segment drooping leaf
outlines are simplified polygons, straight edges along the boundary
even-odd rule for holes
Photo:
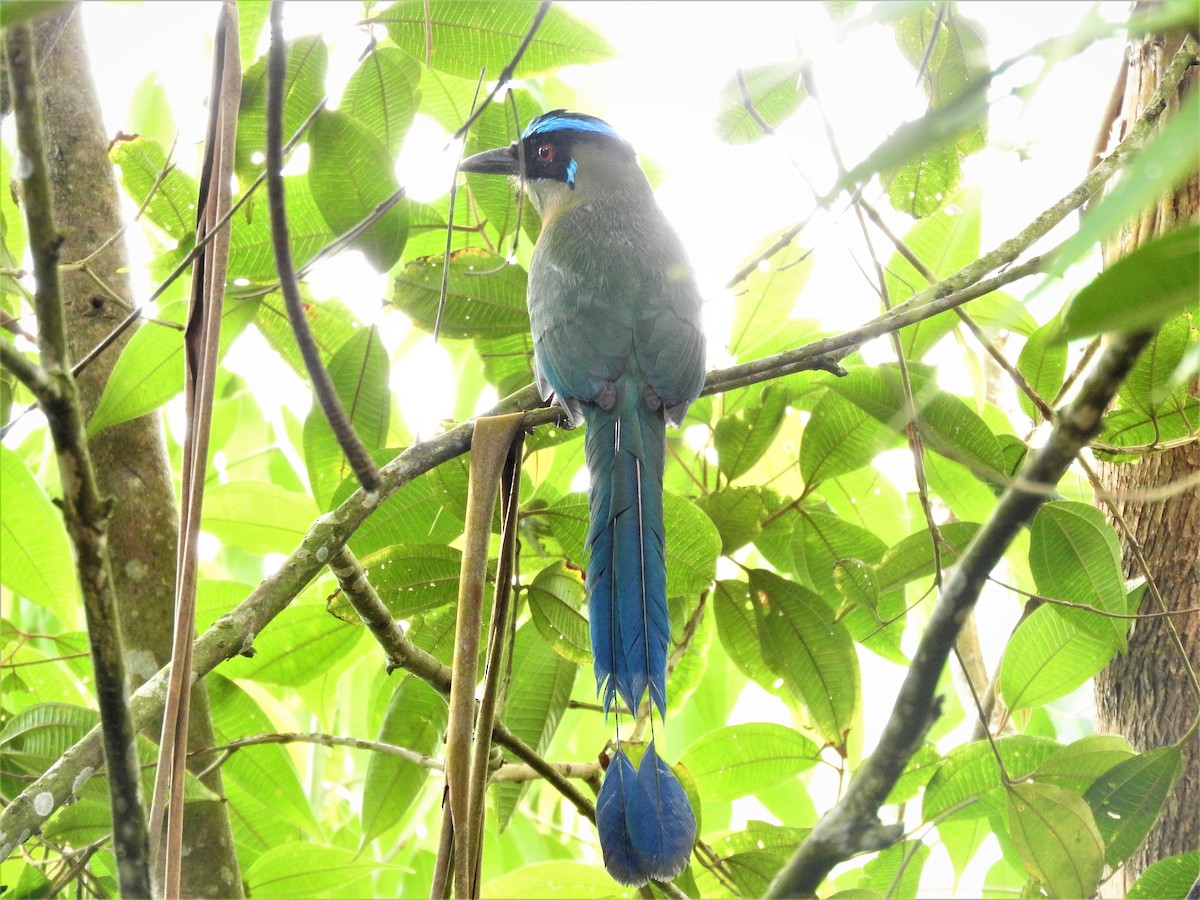
[[[730,726],[707,733],[692,744],[680,759],[696,780],[702,802],[731,800],[766,790],[816,765],[819,760],[819,748],[810,740],[794,730],[778,724],[763,722]]]
[[[803,432],[799,458],[800,470],[806,484],[814,484],[855,470],[869,464],[883,450],[897,442],[897,433],[860,407],[831,390],[818,401]]]
[[[89,437],[106,428],[143,415],[159,407],[184,390],[183,333],[160,324],[146,323],[137,330],[121,352],[87,427]],[[235,339],[256,316],[258,302],[227,298],[222,311],[219,361]],[[173,304],[158,315],[168,321],[182,321],[185,314],[184,304]]]
[[[1037,395],[1047,402],[1052,404],[1062,386],[1066,372],[1067,360],[1067,347],[1052,340],[1054,330],[1058,327],[1057,320],[1051,320],[1029,336],[1018,357],[1017,369]],[[1036,421],[1040,420],[1041,413],[1023,392],[1018,392],[1018,401],[1026,415]]]
[[[580,667],[557,652],[542,637],[534,623],[528,622],[517,630],[512,646],[511,677],[503,712],[504,721],[516,736],[540,753],[545,753],[555,733],[570,697]],[[496,785],[492,790],[501,829],[507,825],[527,785],[509,782]]]
[[[392,159],[383,143],[363,125],[341,111],[322,110],[315,119],[309,133],[311,152],[308,178],[314,200],[331,232],[340,237],[371,215],[400,189]],[[391,269],[401,257],[407,237],[407,205],[398,201],[385,212],[366,230],[353,239],[350,246],[359,249],[378,271],[385,272]]]
[[[1079,795],[1054,785],[1034,782],[1012,784],[1007,790],[1009,830],[1026,870],[1041,882],[1051,897],[1074,898],[1092,896],[1099,882],[1104,863],[1103,843],[1088,805]]]
[[[386,446],[391,406],[391,395],[388,384],[389,362],[377,328],[373,326],[358,331],[335,353],[327,368],[339,400],[355,431],[368,451],[376,451]],[[319,404],[314,403],[304,424],[304,455],[314,499],[322,510],[327,510],[335,490],[353,471]]]
[[[1061,340],[1080,338],[1108,331],[1134,331],[1154,328],[1183,311],[1200,311],[1200,225],[1192,225],[1171,231],[1140,246],[1106,269],[1074,296],[1062,314],[1062,326],[1056,337]],[[1139,298],[1137,303],[1128,302],[1131,295]]]
[[[396,756],[373,753],[369,758],[363,792],[363,803],[361,819],[364,843],[395,827],[411,815],[414,803],[428,781],[427,770],[413,761]],[[407,676],[393,690],[378,736],[378,741],[433,756],[441,744],[448,717],[446,701],[424,682],[414,676]]]
[[[787,406],[786,392],[777,386],[769,385],[762,390],[758,403],[722,419],[715,428],[713,439],[718,455],[718,464],[722,472],[732,481],[749,471],[771,446],[782,425]]]
[[[451,258],[446,302],[441,321],[442,334],[456,338],[496,337],[529,332],[529,322],[526,307],[526,272],[518,266],[509,264],[502,258],[477,247],[454,253]],[[425,330],[432,331],[436,321],[441,288],[443,260],[440,256],[410,261],[396,277],[393,303]]]
[[[138,136],[132,139],[116,142],[109,156],[121,171],[122,182],[134,201],[140,204],[147,201],[146,216],[179,244],[190,246],[194,239],[197,215],[196,208],[199,188],[197,182],[170,162],[162,145],[149,137]]]
[[[378,140],[392,158],[399,152],[402,140],[410,125],[419,103],[420,65],[413,57],[395,48],[376,46],[360,63],[348,80],[338,109],[362,125]]]
[[[1181,774],[1183,763],[1178,746],[1168,746],[1147,751],[1117,764],[1094,782],[1083,796],[1095,814],[1096,823],[1104,843],[1103,860],[1114,866],[1125,860],[1140,846],[1155,823],[1170,792]]]
[[[1195,882],[1197,873],[1200,869],[1200,851],[1192,851],[1161,860],[1146,868],[1126,894],[1126,900],[1156,900],[1163,897],[1185,896]]]
[[[844,626],[834,620],[832,609],[814,593],[761,568],[750,572],[750,584],[763,650],[764,663],[781,679],[793,698],[808,709],[814,727],[833,747],[842,748],[859,712],[860,694],[860,673],[851,638]]]
[[[886,551],[878,567],[879,590],[882,594],[902,587],[911,581],[934,574],[935,561],[932,537],[927,529],[921,529]],[[940,561],[943,567],[952,565],[966,548],[980,527],[977,523],[953,522],[938,527],[943,542],[940,546]]]
[[[510,3],[491,0],[486,2],[460,3],[449,0],[434,0],[427,5],[421,0],[407,0],[386,8],[375,20],[386,27],[395,44],[424,64],[463,78],[478,79],[482,66],[496,79],[511,60],[531,26],[538,5],[533,2]],[[566,65],[600,62],[613,56],[613,50],[604,38],[560,7],[551,7],[522,57],[514,73],[519,78],[545,73]]]
[[[539,572],[529,586],[527,594],[532,620],[545,641],[563,658],[578,665],[590,665],[592,661],[587,619],[580,612],[585,602],[585,589],[579,575],[560,561]]]
[[[1127,594],[1120,564],[1121,556],[1118,537],[1100,510],[1087,504],[1074,501],[1052,501],[1041,506],[1030,526],[1029,564],[1039,593],[1052,598],[1082,603],[1110,613],[1125,614],[1127,610]],[[1070,623],[1118,650],[1125,650],[1129,620],[1099,615],[1083,610],[1060,608],[1056,613]]]
[[[799,58],[740,69],[721,89],[718,99],[719,106],[715,126],[718,137],[728,143],[738,144],[752,142],[768,135],[758,118],[770,129],[775,129],[798,108],[806,96]]]
[[[54,613],[63,624],[69,627],[76,622],[77,574],[72,561],[72,551],[61,513],[55,509],[18,454],[6,446],[0,445],[0,559],[4,560],[0,572],[0,581],[16,595],[24,597]]]
[[[924,821],[932,822],[966,801],[979,798],[985,801],[963,808],[961,815],[981,816],[1001,811],[1004,807],[1004,799],[997,797],[1004,784],[995,756],[998,752],[1008,777],[1014,779],[1024,778],[1057,752],[1060,746],[1052,739],[1027,735],[1013,735],[996,739],[993,746],[986,741],[977,741],[959,747],[948,753],[928,784],[922,799],[922,816]]]

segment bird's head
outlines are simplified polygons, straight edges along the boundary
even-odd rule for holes
[[[529,193],[544,222],[564,207],[576,205],[595,193],[646,187],[645,177],[637,165],[634,150],[609,124],[596,117],[560,109],[543,114],[530,122],[519,140],[508,147],[478,153],[462,161],[458,168],[463,172],[506,175],[517,179],[519,186]]]

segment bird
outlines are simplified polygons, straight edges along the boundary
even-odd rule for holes
[[[696,835],[696,817],[682,785],[656,749],[654,710],[666,725],[666,664],[669,641],[663,499],[666,425],[680,425],[705,381],[705,346],[700,295],[682,243],[662,212],[632,147],[605,120],[559,108],[534,118],[512,145],[478,153],[460,162],[460,171],[510,176],[533,204],[542,221],[528,269],[527,299],[532,333],[535,380],[542,400],[554,400],[571,426],[585,425],[585,455],[590,484],[585,582],[596,685],[605,713],[617,715],[616,745],[596,800],[596,820],[605,867],[618,883],[637,886],[678,876],[687,866]],[[636,766],[621,741],[618,698],[634,713],[649,694],[651,738]]]

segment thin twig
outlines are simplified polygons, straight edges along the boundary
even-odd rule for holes
[[[268,84],[266,110],[266,175],[269,200],[272,240],[281,290],[295,338],[321,408],[342,450],[364,489],[376,492],[380,484],[378,471],[368,452],[357,435],[342,405],[328,373],[321,362],[319,350],[307,321],[292,258],[283,179],[283,92],[287,68],[287,58],[282,25],[283,0],[272,0],[270,16],[271,40],[268,55]]]

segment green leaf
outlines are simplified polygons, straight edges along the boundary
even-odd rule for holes
[[[1160,860],[1144,870],[1126,894],[1126,900],[1157,900],[1164,897],[1185,897],[1195,882],[1200,866],[1200,851],[1192,851]]]
[[[1114,867],[1126,860],[1142,843],[1158,818],[1165,802],[1181,773],[1183,764],[1180,750],[1176,745],[1148,750],[1118,764],[1094,782],[1083,796],[1095,814],[1096,823],[1104,842],[1104,860]]]
[[[319,35],[309,35],[286,42],[287,72],[284,84],[284,108],[282,138],[285,145],[324,98],[328,53],[327,47]],[[247,185],[255,179],[265,165],[265,102],[267,90],[267,58],[265,54],[251,65],[244,73],[238,119],[235,167],[239,180]]]
[[[1061,609],[1053,606],[1042,606],[1020,624],[1005,648],[1000,675],[1000,692],[1007,706],[1013,710],[1038,707],[1071,693],[1104,668],[1118,651],[1111,641],[1102,640],[1077,627],[1061,615]]]
[[[947,277],[978,257],[981,243],[982,195],[978,189],[968,189],[955,194],[940,211],[916,223],[903,237],[905,245],[939,278]],[[899,333],[906,358],[918,361],[946,334],[957,325],[958,319],[950,310],[902,329]],[[926,287],[928,282],[904,255],[897,251],[891,256],[885,269],[885,279],[891,300],[894,304],[906,300]]]
[[[810,251],[791,244],[773,256],[768,262],[754,266],[741,285],[736,300],[733,323],[730,331],[729,352],[741,362],[768,354],[761,348],[789,326],[801,325],[798,321],[790,319],[799,295],[812,271],[814,261]],[[747,262],[760,259],[764,253],[773,247],[774,242],[768,240],[757,246]]]
[[[749,471],[766,452],[774,441],[782,425],[787,406],[787,392],[777,385],[769,385],[762,389],[758,403],[747,408],[734,415],[725,417],[718,422],[714,431],[713,440],[718,456],[718,466],[731,482]]]
[[[433,489],[430,479],[426,475],[417,477],[400,488],[371,516],[363,523],[350,539],[350,545],[358,555],[363,556],[397,544],[412,543],[448,543],[462,534],[462,520],[451,514],[446,514],[445,506]],[[336,490],[332,504],[335,508],[359,487],[356,478],[349,478]],[[396,455],[398,451],[392,450],[385,455]]]
[[[1064,344],[1051,340],[1058,325],[1057,319],[1052,319],[1029,336],[1018,357],[1017,369],[1037,395],[1051,405],[1054,401],[1063,384],[1067,365],[1067,349]],[[1025,414],[1035,421],[1040,421],[1041,413],[1023,392],[1018,392],[1018,401]]]
[[[229,758],[222,767],[225,788],[230,800],[231,817],[240,847],[244,835],[262,835],[268,848],[274,835],[287,834],[294,840],[300,838],[298,828],[311,835],[319,835],[320,831],[299,780],[294,764],[285,747],[279,744],[263,744],[243,748]],[[209,693],[215,739],[220,744],[251,735],[276,732],[270,719],[254,699],[232,681],[214,672],[205,678]],[[280,828],[279,823],[290,824],[291,830]]]
[[[696,499],[696,505],[715,525],[721,538],[721,554],[729,556],[753,539],[760,529],[760,524],[768,514],[761,487],[728,487]]]
[[[223,670],[232,678],[247,679],[263,683],[296,687],[307,683],[324,674],[336,663],[346,657],[362,638],[362,631],[331,615],[322,606],[293,604],[281,612],[262,633],[253,638],[254,657],[237,656],[227,662]]]
[[[888,847],[867,863],[859,880],[859,888],[876,892],[882,897],[916,897],[920,894],[918,888],[923,868],[931,852],[930,847],[919,840],[907,840]]]
[[[580,612],[585,600],[585,588],[577,572],[568,568],[564,562],[558,561],[538,573],[528,588],[527,595],[532,620],[543,638],[549,643],[553,650],[565,659],[578,665],[589,665],[593,662],[587,620]]]
[[[1128,611],[1127,594],[1121,568],[1121,555],[1119,539],[1101,511],[1087,504],[1074,501],[1051,501],[1040,508],[1030,526],[1029,564],[1039,594],[1053,598],[1087,604],[1105,612],[1124,614]],[[1059,608],[1056,613],[1067,621],[1120,651],[1125,651],[1129,620],[1113,618],[1071,608]]]
[[[961,17],[954,6],[944,8],[939,28],[934,32],[934,26],[938,19],[938,12],[932,4],[922,4],[920,8],[896,22],[895,28],[897,44],[908,61],[919,71],[923,67],[922,84],[933,108],[946,107],[980,81],[986,82],[991,77],[983,38],[978,27]],[[982,150],[986,142],[986,121],[957,135],[954,144],[957,152],[964,155]]]
[[[669,597],[698,594],[709,589],[716,575],[716,563],[721,550],[721,538],[712,522],[692,501],[671,492],[664,492],[664,510],[665,548],[667,575],[667,593]]]
[[[844,748],[846,739],[858,716],[860,699],[860,675],[858,662],[849,632],[833,618],[832,610],[817,595],[766,570],[755,569],[750,572],[750,584],[765,664],[779,677],[794,699],[803,703],[810,713],[813,727],[835,748]]]
[[[1105,423],[1099,439],[1113,446],[1135,448],[1189,436],[1196,431],[1196,423],[1200,421],[1200,400],[1187,397],[1178,410],[1169,413],[1159,412],[1152,415],[1133,410],[1116,410],[1105,417]]]
[[[1087,803],[1078,795],[1054,785],[1032,782],[1013,784],[1008,789],[1008,809],[1009,831],[1026,870],[1041,882],[1051,897],[1075,898],[1091,896],[1096,890],[1104,865],[1103,843]]]
[[[924,218],[936,213],[957,189],[961,179],[961,168],[958,149],[951,142],[940,146],[930,148],[919,157],[908,161],[892,171],[881,173],[881,179],[886,186],[891,203],[894,208],[915,218]]]
[[[763,658],[763,647],[759,638],[757,618],[749,590],[749,583],[742,581],[722,580],[717,582],[713,596],[714,614],[722,645],[732,661],[746,676],[771,693],[781,694],[775,676]]]
[[[1188,93],[1174,113],[1162,121],[1156,135],[1121,172],[1121,177],[1112,188],[1090,206],[1078,229],[1053,257],[1046,281],[1061,277],[1068,267],[1087,254],[1096,244],[1109,238],[1148,207],[1158,203],[1163,195],[1169,193],[1200,166],[1195,134],[1200,133],[1200,94]]]
[[[224,484],[215,484],[208,487],[204,504],[202,528],[228,545],[251,553],[290,552],[302,540],[318,511],[311,497],[284,490],[269,482],[231,481]]]
[[[402,620],[420,612],[453,604],[457,599],[461,565],[461,552],[455,548],[437,544],[399,543],[362,556],[360,560],[379,596],[395,619]],[[359,617],[340,590],[329,600],[328,611],[342,620],[358,623]]]
[[[778,724],[764,722],[735,725],[711,731],[697,740],[685,751],[680,761],[695,778],[702,802],[728,801],[769,789],[816,765],[820,758],[819,748],[810,740],[794,730]]]
[[[533,2],[514,3],[495,1],[465,3],[448,0],[408,0],[389,7],[373,20],[385,26],[396,45],[430,67],[473,80],[479,77],[481,68],[486,68],[490,79],[496,79],[510,62],[531,26],[538,5]],[[548,72],[564,66],[599,62],[614,57],[614,51],[605,39],[560,7],[553,6],[544,18],[513,74],[517,79]]]
[[[1200,309],[1200,225],[1191,225],[1168,233],[1140,246],[1106,269],[1073,297],[1062,314],[1062,327],[1056,336],[1060,340],[1074,339],[1109,331],[1135,331],[1155,328],[1179,313]],[[1137,297],[1137,303],[1129,303],[1129,297]]]
[[[350,850],[324,844],[299,842],[271,848],[259,857],[243,874],[250,894],[261,897],[286,898],[312,898],[349,896],[366,886],[361,883],[386,864]]]
[[[390,156],[394,156],[399,152],[403,138],[409,127],[419,104],[420,94],[421,67],[415,58],[395,48],[376,46],[361,62],[349,79],[339,104],[339,110],[365,127],[368,132],[380,142]]]
[[[20,22],[32,19],[53,12],[58,9],[70,5],[64,0],[23,0],[23,2],[6,4],[0,9],[0,27],[7,28]]]
[[[886,546],[871,531],[823,511],[801,508],[793,530],[791,548],[795,570],[801,582],[815,591],[831,609],[838,607],[840,595],[834,577],[835,564],[840,560],[850,558],[875,563],[882,557]]]
[[[470,248],[452,254],[446,301],[441,323],[442,334],[450,338],[497,337],[528,332],[530,327],[526,305],[526,273],[520,266],[507,264],[503,258],[481,248]],[[436,321],[441,289],[443,259],[439,256],[410,261],[396,277],[393,304],[413,319],[418,326],[432,333]]]
[[[90,438],[106,428],[141,416],[156,409],[184,390],[183,332],[156,323],[146,323],[139,327],[122,350],[87,427],[87,433]],[[222,359],[233,341],[255,317],[258,304],[254,301],[227,298],[223,305],[218,360]],[[159,318],[182,323],[185,312],[184,303],[180,302],[169,306],[159,314]]]
[[[1088,735],[1064,747],[1049,758],[1036,769],[1033,776],[1037,781],[1059,785],[1081,795],[1104,773],[1135,755],[1133,749],[1125,739],[1118,735]]]
[[[726,143],[741,144],[756,141],[768,135],[747,107],[748,100],[759,117],[770,129],[775,129],[796,110],[806,97],[800,60],[796,59],[739,69],[737,74],[723,85],[718,96],[718,110],[715,127],[718,138]]]
[[[17,453],[0,444],[0,559],[4,560],[0,572],[0,581],[15,594],[26,598],[53,613],[64,626],[72,627],[77,620],[78,584],[71,547],[61,514],[52,504]]]
[[[268,211],[252,202],[247,204],[233,216],[229,256],[228,283],[237,283],[240,278],[254,284],[273,284],[277,281],[274,248]],[[333,236],[313,196],[308,175],[284,175],[286,207],[293,264],[299,268],[310,262],[321,249],[332,240]]]
[[[878,566],[879,589],[881,594],[900,588],[919,578],[930,576],[934,573],[935,562],[932,537],[927,529],[920,529],[886,551]],[[951,522],[938,527],[944,543],[940,546],[940,560],[943,568],[953,564],[965,549],[980,527],[977,523],[963,522]]]
[[[319,302],[313,298],[304,282],[300,285],[303,311],[322,360],[327,364],[335,352],[344,346],[349,339],[361,329],[358,319],[344,303],[334,298],[328,298]],[[265,295],[260,302],[254,324],[270,345],[301,378],[307,381],[309,376],[296,342],[281,294],[277,291]]]
[[[377,328],[373,326],[358,331],[336,352],[326,368],[346,416],[369,453],[386,447],[391,406],[389,383],[389,361]],[[328,510],[335,490],[353,471],[319,404],[314,402],[304,423],[303,450],[313,496],[321,510]]]
[[[119,167],[123,184],[135,203],[141,204],[150,198],[145,215],[179,244],[190,247],[194,239],[197,222],[196,206],[199,188],[195,180],[168,162],[163,146],[150,138],[138,136],[132,139],[117,142],[110,154],[111,160]]]
[[[979,798],[985,801],[965,808],[959,815],[982,816],[1003,810],[1003,800],[997,800],[1004,783],[994,754],[999,753],[1010,779],[1023,779],[1060,749],[1058,743],[1048,738],[1026,735],[1013,735],[996,739],[993,746],[987,741],[978,741],[955,748],[946,757],[927,785],[922,800],[922,817],[924,822],[932,822],[967,801]]]
[[[799,457],[800,470],[806,485],[814,485],[823,481],[855,470],[869,464],[883,450],[897,442],[897,435],[893,430],[847,399],[832,391],[826,393],[817,403],[803,432]]]
[[[388,754],[372,753],[369,758],[366,776],[362,791],[362,840],[363,846],[408,818],[420,793],[429,780],[429,771],[410,760]],[[377,739],[380,742],[402,747],[431,756],[438,752],[448,720],[447,702],[424,682],[414,676],[407,676],[393,690]]]
[[[99,721],[98,714],[92,710],[64,703],[46,702],[31,706],[11,717],[0,731],[0,757],[5,775],[13,775],[12,767],[17,766],[27,774],[36,776],[42,774],[64,753],[87,734]]]
[[[330,230],[339,237],[354,228],[400,189],[392,159],[384,145],[362,125],[343,112],[323,110],[314,121],[309,134],[311,153],[308,178],[314,200]],[[407,238],[408,208],[403,202],[396,202],[364,232],[355,237],[350,246],[360,249],[377,271],[387,272],[399,261]]]
[[[552,862],[535,863],[509,871],[487,883],[483,888],[482,896],[494,898],[511,898],[515,900],[542,900],[546,898],[578,898],[582,900],[606,900],[614,895],[614,887],[612,879],[601,866],[560,859]]]
[[[1121,385],[1119,393],[1122,406],[1144,413],[1148,419],[1155,421],[1161,416],[1184,411],[1189,396],[1185,385],[1173,390],[1174,375],[1184,358],[1191,336],[1192,324],[1185,315],[1170,320],[1162,327],[1139,357]]]
[[[560,655],[544,640],[533,623],[528,622],[517,629],[512,648],[509,688],[502,714],[505,722],[513,733],[540,754],[544,754],[553,738],[571,695],[579,666]],[[506,782],[494,786],[492,790],[501,829],[506,827],[521,796],[528,785]]]
[[[833,570],[833,579],[842,603],[839,611],[839,615],[853,608],[860,608],[874,612],[879,604],[878,579],[874,569],[868,564],[861,560],[850,558],[842,558],[835,562]]]

